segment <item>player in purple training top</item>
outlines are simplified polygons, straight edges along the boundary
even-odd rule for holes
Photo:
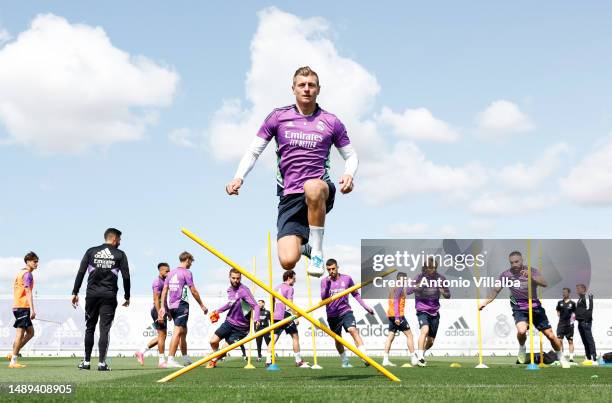
[[[352,336],[358,349],[365,355],[368,355],[362,339],[357,329],[354,314],[348,301],[349,297],[347,295],[326,305],[326,310],[328,322],[331,330],[341,337],[342,332],[342,328]],[[353,286],[354,282],[350,276],[345,274],[339,274],[337,261],[329,258],[326,262],[326,268],[328,272],[328,276],[321,281],[321,299],[323,300],[341,292]],[[343,368],[351,368],[348,357],[342,344],[336,341],[335,344],[337,350],[340,355]],[[373,314],[373,309],[366,304],[361,298],[359,292],[356,290],[350,293],[369,314]]]
[[[437,272],[438,263],[434,258],[429,257],[426,265],[422,266],[422,272],[415,277],[414,282],[415,286],[407,288],[406,294],[415,293],[415,308],[420,328],[420,332],[416,354],[417,358],[417,365],[423,367],[427,365],[424,355],[433,345],[437,334],[440,317],[439,311],[440,305],[440,296],[446,298],[450,298],[450,291],[448,287],[440,287],[439,283],[446,280],[445,276]]]
[[[157,332],[157,336],[152,339],[144,346],[134,354],[140,365],[144,365],[144,354],[150,349],[158,345],[158,355],[159,357],[158,368],[167,368],[166,358],[164,352],[167,333],[167,314],[160,321],[158,314],[161,308],[161,297],[166,277],[170,270],[168,263],[162,263],[157,264],[158,274],[152,284],[153,302],[153,306],[151,310],[151,316],[153,321],[152,326]]]
[[[350,141],[344,126],[336,116],[320,108],[316,101],[320,88],[318,74],[308,67],[301,67],[294,74],[292,87],[296,101],[294,105],[278,108],[268,115],[252,143],[241,160],[233,180],[228,183],[226,190],[229,195],[237,195],[244,179],[271,140],[275,139],[278,165],[277,170],[277,192],[280,199],[278,207],[277,230],[277,247],[280,264],[286,270],[291,270],[300,259],[301,253],[310,258],[308,273],[316,277],[323,275],[323,240],[325,216],[333,207],[336,189],[330,178],[330,150],[332,145],[336,147],[345,161],[345,170],[339,182],[342,194],[350,193],[353,188],[353,180],[358,164],[358,157]]]
[[[227,289],[228,301],[225,305],[212,312],[211,317],[218,316],[218,314],[223,312],[228,311],[225,322],[217,329],[211,338],[210,343],[213,352],[218,350],[221,340],[225,340],[228,344],[232,344],[242,339],[248,335],[250,328],[250,318],[252,313],[254,322],[259,321],[260,308],[248,287],[241,283],[241,273],[233,267],[229,272],[230,287]],[[215,368],[218,360],[224,356],[220,356],[208,362],[207,368]]]
[[[208,310],[202,301],[193,281],[192,272],[189,270],[195,258],[188,252],[184,252],[179,255],[180,266],[169,272],[164,281],[164,285],[161,298],[165,306],[161,306],[158,312],[158,320],[163,321],[165,313],[174,321],[174,332],[170,343],[169,354],[167,362],[167,367],[173,368],[182,367],[175,359],[175,355],[180,343],[182,356],[185,365],[189,365],[193,362],[187,354],[187,325],[189,314],[188,289],[206,315]],[[167,305],[168,311],[165,310]]]
[[[285,332],[292,337],[295,362],[297,367],[304,368],[310,368],[309,364],[301,359],[299,339],[299,334],[297,326],[297,321],[293,321],[275,329],[276,341],[283,332]],[[293,302],[294,292],[294,286],[296,279],[296,273],[292,270],[288,270],[283,273],[283,282],[276,287],[274,290],[284,297]],[[286,305],[280,300],[274,299],[274,321],[277,322],[293,315],[292,311],[288,309]],[[266,366],[268,366],[272,363],[271,342],[268,346],[268,352],[266,358]]]
[[[534,326],[546,336],[550,342],[557,355],[558,360],[563,367],[568,368],[569,364],[563,355],[560,342],[555,335],[548,320],[546,313],[541,303],[537,297],[537,286],[546,287],[547,283],[539,271],[534,268],[530,268],[523,264],[522,254],[517,251],[512,251],[509,256],[509,260],[511,267],[500,274],[499,279],[501,280],[505,278],[514,281],[518,280],[520,283],[520,287],[509,287],[511,295],[510,302],[517,331],[517,339],[519,343],[519,350],[517,358],[517,363],[525,364],[527,331],[529,328],[529,300],[528,273],[531,269],[532,303],[532,308],[533,322]],[[494,288],[489,297],[481,303],[479,309],[481,310],[494,300],[503,287]]]

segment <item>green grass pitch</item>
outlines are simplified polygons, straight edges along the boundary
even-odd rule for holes
[[[498,357],[485,360],[491,369],[474,369],[475,358],[430,358],[427,368],[389,368],[403,382],[397,383],[392,382],[372,368],[367,368],[356,358],[350,359],[355,368],[342,369],[338,358],[323,358],[318,361],[324,370],[297,369],[290,358],[278,359],[281,370],[277,372],[266,371],[261,363],[253,362],[258,368],[254,370],[243,370],[244,362],[238,358],[230,358],[214,369],[198,368],[172,382],[160,385],[155,381],[173,371],[155,369],[156,358],[148,358],[142,368],[133,358],[114,358],[110,361],[113,372],[77,371],[78,358],[24,358],[21,362],[28,365],[23,369],[8,369],[6,360],[0,367],[0,382],[4,384],[0,401],[21,400],[122,401],[170,402],[181,401],[307,402],[330,401],[380,402],[411,401],[495,401],[530,402],[553,401],[603,401],[610,402],[612,398],[612,367],[574,367],[570,369],[548,368],[537,371],[526,371],[524,366],[513,365],[511,357]],[[6,383],[31,383],[71,383],[75,389],[75,394],[67,396],[11,396],[6,389]],[[463,368],[449,368],[451,362],[460,362]],[[400,365],[408,361],[395,358],[395,363]],[[94,360],[92,368],[98,363]]]

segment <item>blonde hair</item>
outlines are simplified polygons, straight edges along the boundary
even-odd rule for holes
[[[312,75],[316,76],[317,86],[319,86],[319,78],[317,73],[308,66],[302,66],[304,67],[299,67],[295,72],[293,78],[293,84],[295,85],[296,80],[297,76],[303,76],[308,77],[308,76]]]

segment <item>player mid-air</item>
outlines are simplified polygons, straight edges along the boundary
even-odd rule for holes
[[[316,101],[320,91],[318,74],[308,67],[300,67],[294,74],[292,88],[296,104],[275,109],[268,115],[249,148],[243,156],[233,179],[226,185],[226,192],[230,195],[237,195],[243,183],[244,179],[268,144],[273,138],[276,142],[277,164],[277,193],[279,197],[277,225],[277,247],[280,264],[286,270],[292,270],[303,254],[311,259],[307,271],[311,276],[320,277],[324,272],[323,243],[325,216],[333,207],[336,189],[330,178],[330,151],[332,144],[336,147],[345,161],[345,170],[339,181],[342,194],[350,193],[353,189],[353,179],[358,166],[358,157],[350,141],[343,123],[334,115],[320,108]]]
[[[525,363],[527,331],[529,328],[529,295],[528,276],[530,268],[523,264],[522,254],[517,251],[512,251],[509,256],[509,260],[511,267],[500,274],[499,279],[507,278],[513,281],[518,280],[521,286],[515,287],[509,287],[511,295],[510,298],[510,303],[517,330],[517,339],[519,343],[519,351],[517,357],[517,363]],[[557,338],[552,330],[545,311],[540,301],[537,297],[537,286],[546,287],[547,283],[540,272],[536,268],[531,268],[531,274],[532,316],[534,326],[546,336],[557,354],[557,358],[563,368],[569,368],[569,364],[563,354],[561,347],[561,343]],[[493,301],[502,289],[502,287],[493,288],[491,295],[486,300],[482,302],[479,308],[481,310]]]

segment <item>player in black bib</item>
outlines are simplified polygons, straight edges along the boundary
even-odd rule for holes
[[[567,338],[569,349],[569,361],[574,362],[574,347],[573,340],[576,303],[570,299],[570,288],[563,288],[563,299],[558,301],[556,309],[559,320],[557,328],[557,337],[561,343],[562,351],[563,349],[563,338]]]

